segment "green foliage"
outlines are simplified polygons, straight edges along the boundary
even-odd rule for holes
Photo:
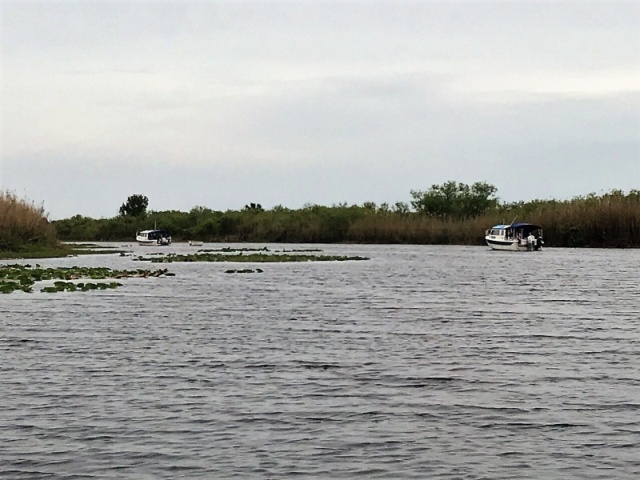
[[[244,210],[247,211],[263,211],[263,207],[259,204],[253,203],[249,203],[251,204],[245,205]]]
[[[496,188],[483,182],[469,186],[450,182],[425,192],[412,192],[415,212],[403,201],[392,206],[370,202],[360,205],[339,204],[329,207],[309,204],[298,210],[277,206],[270,210],[252,208],[222,212],[196,206],[188,212],[172,211],[151,212],[143,217],[120,216],[115,218],[95,220],[77,215],[68,219],[53,222],[61,240],[90,241],[118,240],[132,242],[136,231],[156,226],[170,232],[174,241],[201,240],[207,242],[372,243],[451,244],[484,245],[484,230],[493,224],[509,222],[515,218],[544,226],[545,246],[600,247],[640,247],[640,191],[633,190],[627,194],[618,190],[602,195],[591,194],[566,201],[544,200],[499,204],[495,196]]]
[[[149,201],[147,197],[143,195],[139,194],[135,194],[128,197],[127,201],[123,203],[119,210],[119,215],[121,216],[140,217],[146,213]]]
[[[497,191],[496,187],[484,182],[476,182],[471,186],[453,181],[448,181],[441,185],[432,185],[428,191],[411,191],[412,200],[411,204],[418,212],[435,218],[446,219],[461,219],[474,218],[497,206],[498,201],[495,195]]]
[[[405,214],[410,212],[410,207],[408,206],[410,205],[405,202],[396,202],[391,210],[396,213]]]

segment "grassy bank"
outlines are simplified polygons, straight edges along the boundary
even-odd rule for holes
[[[55,229],[47,218],[43,207],[28,201],[20,199],[10,192],[0,192],[0,258],[18,258],[23,257],[36,258],[66,255],[67,249],[57,241]]]
[[[490,226],[501,223],[509,223],[515,219],[541,225],[544,230],[545,245],[555,247],[632,248],[640,248],[640,191],[632,191],[628,195],[617,190],[601,196],[592,195],[575,198],[569,201],[539,200],[527,203],[506,204],[473,219],[455,220],[445,220],[414,214],[399,216],[394,214],[381,219],[379,214],[375,216],[363,216],[351,225],[346,236],[346,240],[356,242],[389,243],[460,244],[484,244],[484,230]]]
[[[329,207],[312,205],[296,210],[279,207],[268,210],[257,208],[221,212],[198,206],[188,212],[170,211],[152,212],[139,217],[118,217],[107,219],[94,219],[78,216],[54,222],[60,240],[91,241],[134,241],[135,232],[156,225],[171,232],[174,241],[202,240],[208,242],[342,243],[436,244],[483,245],[485,230],[496,223],[508,223],[515,219],[539,224],[543,227],[546,245],[556,247],[592,247],[615,248],[640,247],[640,190],[628,192],[614,191],[598,196],[593,194],[565,201],[549,200],[500,204],[473,218],[444,218],[409,210],[407,205],[388,206],[369,203],[362,205],[340,205]]]

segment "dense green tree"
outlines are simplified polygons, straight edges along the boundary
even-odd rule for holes
[[[125,216],[138,217],[146,214],[149,201],[147,196],[139,194],[135,194],[128,197],[127,201],[123,203],[119,210],[120,216]]]
[[[405,214],[409,213],[410,209],[409,205],[405,202],[397,201],[392,208],[393,213]]]
[[[471,186],[453,181],[449,181],[439,185],[432,185],[428,191],[411,190],[412,199],[411,204],[416,211],[434,218],[447,219],[453,219],[474,218],[485,213],[490,209],[498,206],[498,199],[494,196],[498,188],[485,182],[476,182]]]
[[[245,205],[244,210],[247,211],[252,211],[254,212],[259,211],[263,211],[263,207],[258,203],[259,204],[254,203],[250,203],[250,204]]]
[[[477,217],[489,211],[498,207],[497,188],[494,186],[485,182],[476,182],[469,187],[464,185],[461,201],[462,205],[462,217],[471,218]]]

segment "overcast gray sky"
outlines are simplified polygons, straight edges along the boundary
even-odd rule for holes
[[[483,180],[496,186],[501,200],[566,199],[586,194],[640,188],[640,0],[577,1],[374,1],[238,1],[0,1],[1,148],[0,187],[44,206],[52,220],[79,214],[96,218],[113,217],[130,194],[147,194],[152,210],[183,210],[202,205],[217,210],[240,209],[249,202],[300,209],[305,204],[410,202],[410,191],[453,180],[469,184]]]

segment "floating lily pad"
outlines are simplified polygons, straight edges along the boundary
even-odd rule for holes
[[[39,264],[34,267],[27,265],[15,264],[0,266],[0,293],[11,293],[18,290],[28,293],[33,291],[33,285],[37,282],[53,280],[53,285],[42,287],[41,292],[50,293],[66,291],[87,291],[101,289],[110,289],[122,286],[120,282],[92,282],[88,283],[75,281],[82,279],[98,280],[171,276],[167,269],[149,270],[140,269],[134,270],[114,270],[104,267],[73,267],[41,268]]]
[[[219,262],[264,263],[317,262],[340,261],[351,261],[370,260],[366,257],[354,256],[308,255],[310,254],[269,254],[257,253],[243,254],[241,251],[239,254],[205,253],[170,255],[159,257],[142,257],[141,260],[153,263],[194,262]]]
[[[261,273],[264,271],[261,269],[228,269],[230,270],[226,270],[225,273]]]

